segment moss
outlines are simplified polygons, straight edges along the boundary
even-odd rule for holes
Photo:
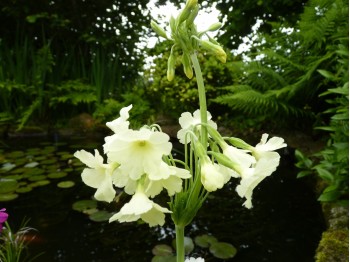
[[[324,232],[316,253],[316,262],[348,262],[349,260],[348,252],[349,248],[349,233],[348,229],[340,229],[338,230],[329,230]]]

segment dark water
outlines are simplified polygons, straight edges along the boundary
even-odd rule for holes
[[[241,206],[243,201],[237,195],[234,190],[237,181],[233,180],[221,190],[212,194],[200,211],[193,224],[186,229],[186,235],[193,237],[203,234],[212,234],[219,240],[233,244],[238,250],[236,257],[225,261],[248,262],[258,262],[262,261],[275,262],[312,262],[317,245],[324,227],[320,205],[317,201],[311,189],[304,180],[296,179],[296,171],[289,153],[285,151],[280,167],[273,175],[262,182],[253,194],[253,208],[248,210]],[[173,227],[169,220],[164,227],[149,228],[146,224],[134,223],[123,223],[93,222],[84,214],[74,211],[71,207],[74,202],[81,199],[90,199],[94,191],[86,186],[81,182],[79,173],[73,172],[69,177],[78,183],[72,188],[62,190],[53,184],[37,188],[31,192],[22,195],[16,200],[9,202],[0,202],[0,207],[6,207],[10,213],[9,223],[16,227],[24,217],[30,218],[29,225],[37,229],[36,237],[29,247],[30,254],[34,255],[40,252],[45,252],[35,261],[44,262],[74,262],[78,261],[93,262],[123,261],[127,262],[144,261],[151,261],[152,256],[151,250],[157,244],[170,244],[174,236]],[[193,257],[202,256],[208,261],[222,261],[212,257],[208,250],[196,248]],[[104,208],[111,211],[118,210],[121,206],[108,206],[101,203],[99,208]],[[69,150],[73,153],[77,150],[66,146],[57,150]],[[6,141],[7,146],[12,141]],[[24,146],[24,143],[16,144]],[[15,149],[11,146],[10,151]]]

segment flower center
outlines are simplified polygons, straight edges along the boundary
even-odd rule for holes
[[[146,145],[146,141],[144,140],[139,140],[138,142],[138,146],[143,147],[147,146]]]

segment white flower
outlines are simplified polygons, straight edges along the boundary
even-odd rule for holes
[[[149,226],[163,225],[165,221],[165,213],[171,213],[171,211],[166,208],[164,208],[150,200],[147,196],[143,191],[142,185],[139,185],[137,190],[135,194],[134,194],[129,202],[123,206],[119,212],[112,216],[109,220],[110,223],[117,220],[120,222],[127,222],[138,221],[136,220],[141,219],[149,224]]]
[[[210,161],[209,157],[205,157],[207,158],[202,159],[201,166],[201,181],[205,189],[210,192],[215,191],[222,188],[224,184],[228,182],[231,177],[230,173],[226,171],[229,169],[225,167],[214,163],[214,164]],[[222,171],[225,170],[224,172]]]
[[[112,178],[112,174],[115,166],[111,164],[103,164],[103,157],[99,154],[98,150],[95,150],[95,156],[85,150],[81,150],[74,153],[74,156],[89,167],[84,169],[82,173],[82,179],[85,184],[89,186],[97,189],[94,196],[97,200],[111,202],[114,198],[116,193],[113,187]]]
[[[196,110],[193,114],[193,117],[191,113],[187,112],[182,113],[180,119],[179,117],[179,121],[181,128],[177,134],[177,138],[179,139],[180,143],[185,144],[186,139],[188,143],[190,140],[189,136],[186,138],[186,133],[189,131],[195,131],[194,128],[197,125],[201,123],[200,111]],[[212,117],[209,111],[207,114],[208,125],[212,127],[216,130],[217,128],[217,124],[213,121],[211,119]],[[199,130],[200,126],[197,126],[197,130]]]
[[[245,150],[239,149],[235,147],[231,146],[227,144],[222,144],[223,150],[223,154],[229,158],[234,164],[236,168],[236,171],[240,173],[244,170],[252,166],[252,164],[256,163],[256,159]]]
[[[117,137],[111,141],[106,141],[104,148],[107,155],[110,160],[119,163],[120,165],[121,172],[127,173],[132,180],[138,180],[144,173],[148,174],[152,174],[152,176],[166,176],[164,166],[161,165],[163,155],[169,155],[173,146],[169,141],[169,136],[164,133],[156,131],[152,131],[146,128],[142,128],[139,130],[129,130],[123,133],[123,135]]]
[[[276,169],[279,164],[280,158],[279,154],[276,152],[266,152],[263,157],[259,159],[257,163],[253,167],[244,169],[241,174],[242,178],[240,184],[236,188],[237,193],[241,197],[247,198],[243,205],[248,208],[252,208],[252,197],[253,191],[258,184],[266,177],[271,175]]]
[[[186,258],[185,262],[204,262],[206,261],[202,258],[201,257],[197,258],[189,257],[191,258]]]
[[[258,159],[263,156],[265,152],[268,152],[280,149],[281,148],[288,146],[286,145],[288,144],[284,143],[284,139],[279,137],[274,137],[270,138],[267,142],[268,134],[263,134],[261,140],[256,146],[251,148],[255,157]]]
[[[132,105],[127,106],[129,107],[125,107],[120,110],[120,117],[111,122],[107,122],[106,124],[114,133],[113,135],[105,137],[105,141],[104,150],[106,152],[110,150],[109,145],[113,144],[113,141],[122,135],[129,130],[129,121],[127,121],[129,117],[129,111],[132,107]]]
[[[147,196],[153,197],[157,195],[165,188],[167,191],[169,196],[171,196],[181,191],[182,189],[182,179],[187,179],[191,177],[191,175],[189,171],[185,169],[180,168],[171,166],[170,168],[172,172],[170,176],[169,177],[165,179],[155,180],[147,179],[145,183],[145,192]]]

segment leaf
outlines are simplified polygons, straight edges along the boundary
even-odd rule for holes
[[[330,182],[332,182],[334,180],[334,176],[327,170],[319,166],[316,166],[315,168],[318,173],[318,174],[321,178]]]
[[[89,219],[95,222],[101,222],[108,221],[109,219],[112,215],[112,214],[106,211],[98,211],[96,212],[95,212],[89,215]]]
[[[66,181],[63,181],[58,183],[57,186],[60,188],[70,188],[74,186],[76,184],[72,181],[68,181],[70,180]]]
[[[72,209],[81,212],[89,209],[95,209],[97,206],[97,201],[93,200],[80,200],[74,203],[73,202]]]
[[[222,259],[226,259],[231,258],[235,256],[237,252],[237,249],[232,245],[228,243],[224,242],[216,242],[211,245],[209,249],[212,254],[216,257]]]
[[[197,245],[203,248],[207,248],[212,244],[218,242],[216,238],[215,237],[210,235],[204,234],[205,235],[197,236],[195,238],[195,240],[194,240]]]

